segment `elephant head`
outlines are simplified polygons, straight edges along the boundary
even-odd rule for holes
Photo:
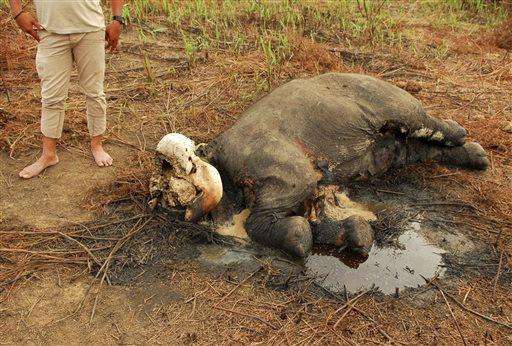
[[[152,198],[151,204],[156,205],[159,201],[167,208],[185,208],[185,221],[196,221],[216,207],[222,198],[223,190],[221,178],[217,169],[197,156],[195,152],[196,147],[194,141],[179,133],[171,133],[164,136],[157,145],[157,156],[159,171],[151,178],[150,191]]]

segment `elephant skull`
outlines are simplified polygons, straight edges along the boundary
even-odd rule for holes
[[[194,141],[179,133],[171,133],[164,136],[157,145],[157,163],[160,170],[150,179],[150,192],[152,199],[149,204],[154,207],[159,203],[165,208],[172,209],[185,209],[185,221],[196,221],[216,207],[222,198],[222,183],[220,175],[216,168],[204,161],[195,154],[196,147]]]

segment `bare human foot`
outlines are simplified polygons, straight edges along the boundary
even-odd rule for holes
[[[19,174],[20,178],[29,179],[38,175],[47,168],[51,166],[56,165],[59,161],[58,156],[54,154],[52,155],[43,154],[36,162],[24,168]]]
[[[111,156],[103,149],[102,142],[102,136],[96,136],[92,138],[91,143],[91,149],[94,159],[98,166],[103,167],[111,166],[113,162],[113,160]]]

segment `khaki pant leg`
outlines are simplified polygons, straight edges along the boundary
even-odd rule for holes
[[[68,94],[70,78],[73,61],[69,35],[63,35],[40,31],[41,40],[38,45],[36,57],[36,66],[39,77],[41,81],[41,100],[42,104],[41,119],[41,131],[44,136],[51,138],[60,138],[62,131],[64,119],[65,104]]]
[[[103,134],[106,129],[106,100],[103,88],[105,71],[105,33],[103,29],[99,31],[83,34],[80,39],[73,48],[74,59],[78,69],[79,84],[86,96],[86,100],[88,127],[91,136],[95,136]]]

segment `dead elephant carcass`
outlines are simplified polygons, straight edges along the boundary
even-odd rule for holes
[[[381,80],[364,75],[329,73],[312,78],[294,80],[278,88],[247,110],[234,125],[203,148],[202,160],[193,153],[193,143],[172,141],[173,151],[163,150],[170,137],[164,137],[159,145],[158,151],[172,167],[179,166],[178,178],[188,180],[194,187],[197,194],[175,204],[187,208],[188,220],[195,220],[209,212],[220,199],[218,173],[207,161],[221,171],[224,182],[242,192],[246,206],[251,210],[244,227],[252,240],[282,249],[296,256],[303,257],[309,253],[313,242],[327,243],[346,247],[363,254],[368,252],[373,240],[372,232],[367,218],[361,215],[347,215],[345,219],[333,217],[327,210],[326,204],[334,186],[352,180],[382,174],[392,167],[427,161],[479,170],[486,169],[488,162],[485,151],[476,142],[466,142],[466,130],[454,121],[437,119],[427,115],[420,102],[405,91]],[[167,181],[167,194],[176,195],[172,200],[180,200],[182,187],[171,178],[166,178],[159,174],[155,180]],[[206,188],[194,178],[201,167],[209,167],[202,171],[217,183]],[[161,196],[161,190],[153,188],[154,196]],[[210,198],[209,188],[215,197]],[[192,187],[182,188],[191,192]],[[172,134],[170,138],[182,135]]]

